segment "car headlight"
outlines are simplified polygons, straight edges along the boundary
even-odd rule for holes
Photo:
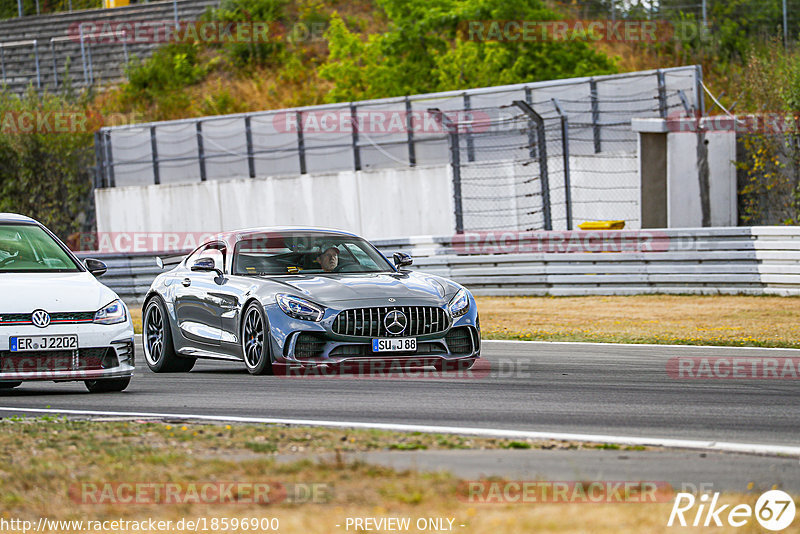
[[[116,324],[125,322],[127,319],[127,315],[125,306],[121,300],[117,299],[96,312],[94,318],[93,322],[100,324]]]
[[[469,309],[469,295],[466,289],[462,287],[456,294],[450,302],[448,306],[448,310],[453,318],[456,318],[466,314]]]
[[[284,294],[278,294],[275,299],[282,311],[291,317],[309,321],[317,321],[321,320],[324,314],[324,309],[320,306],[298,297]]]

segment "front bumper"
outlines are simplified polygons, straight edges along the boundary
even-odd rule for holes
[[[129,321],[116,325],[80,324],[66,324],[52,325],[42,329],[32,326],[4,327],[0,329],[0,381],[76,381],[131,377],[135,368],[135,351],[132,325]],[[78,350],[41,351],[31,352],[10,352],[9,337],[65,335],[78,335]]]
[[[274,365],[291,368],[338,367],[352,367],[378,369],[383,365],[391,367],[414,367],[446,365],[470,364],[480,357],[480,328],[475,304],[473,299],[468,314],[450,320],[450,325],[445,330],[431,334],[414,336],[417,340],[417,350],[412,352],[372,352],[372,336],[347,336],[334,333],[332,326],[337,315],[346,309],[327,309],[324,318],[318,322],[306,321],[290,318],[277,307],[265,307],[270,325]],[[397,306],[419,305],[413,302],[398,302]]]

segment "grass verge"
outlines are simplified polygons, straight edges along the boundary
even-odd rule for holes
[[[0,449],[6,461],[0,466],[3,488],[0,498],[2,517],[36,521],[40,517],[62,520],[179,520],[183,518],[278,518],[280,533],[343,533],[347,517],[376,517],[453,518],[456,531],[467,533],[568,532],[669,532],[666,523],[672,505],[668,502],[641,504],[489,504],[469,502],[463,481],[446,473],[423,473],[393,470],[359,462],[344,462],[338,454],[332,461],[313,461],[298,454],[296,461],[277,461],[273,452],[291,452],[365,450],[403,441],[424,443],[431,447],[452,447],[454,440],[473,448],[508,446],[508,441],[436,435],[287,427],[273,425],[241,426],[134,421],[124,422],[97,422],[47,418],[11,418],[0,423]],[[241,502],[210,503],[204,499],[168,504],[112,501],[121,495],[120,483],[199,485],[220,482],[291,487],[307,485],[321,488],[314,499],[274,500],[268,504]],[[723,501],[754,503],[758,494],[723,497]],[[110,493],[85,493],[86,487],[114,488]],[[717,532],[757,532],[751,529],[722,529]],[[91,502],[100,495],[104,504]],[[252,530],[239,528],[228,532]]]
[[[484,339],[671,344],[800,348],[800,309],[798,299],[786,297],[664,295],[628,296],[542,297],[477,297]],[[136,306],[130,310],[136,332],[141,333],[141,310]]]

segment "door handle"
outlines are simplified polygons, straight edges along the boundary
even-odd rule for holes
[[[189,278],[185,278],[182,282],[182,284],[184,287],[188,287],[191,285],[191,281]]]

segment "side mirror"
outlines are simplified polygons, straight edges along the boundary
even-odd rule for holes
[[[91,258],[86,258],[84,261],[84,265],[91,274],[97,277],[104,275],[107,271],[107,265],[103,262],[99,260]]]
[[[222,271],[216,268],[215,262],[212,258],[204,257],[196,260],[191,266],[191,271],[200,272],[215,272],[218,276],[222,277],[223,275]]]
[[[395,252],[393,255],[393,259],[394,263],[397,268],[404,267],[412,265],[413,261],[410,255],[402,252]]]

